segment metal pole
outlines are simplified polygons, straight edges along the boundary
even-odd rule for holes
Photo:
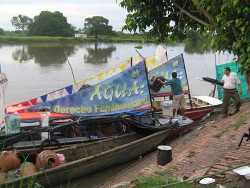
[[[144,59],[143,63],[144,61],[145,70],[146,74],[147,82],[149,93],[150,100],[151,110],[153,106],[152,100],[152,96],[151,94],[149,80],[147,67]]]
[[[186,76],[188,88],[188,95],[191,109],[193,107],[192,102],[192,100],[190,90],[189,81],[188,80],[186,68],[183,55],[182,53],[181,55],[184,66],[184,69]]]
[[[73,79],[75,86],[77,84],[73,70],[73,69],[68,58],[64,52],[65,59],[66,59],[68,64],[70,68],[70,69]]]

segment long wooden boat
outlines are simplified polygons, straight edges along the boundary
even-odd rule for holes
[[[141,135],[136,133],[132,133],[125,135],[92,143],[81,144],[66,148],[56,150],[57,154],[58,153],[64,154],[66,159],[67,163],[61,165],[54,168],[41,171],[32,176],[28,176],[20,178],[10,181],[4,183],[0,185],[0,187],[27,187],[36,182],[46,187],[51,187],[54,185],[65,183],[72,181],[72,179],[82,177],[95,172],[105,169],[109,167],[127,162],[147,153],[153,150],[160,144],[168,137],[172,134],[174,130],[172,129],[158,132],[144,137]]]

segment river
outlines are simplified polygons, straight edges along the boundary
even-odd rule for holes
[[[93,43],[87,43],[74,45],[72,44],[68,44],[40,43],[32,43],[30,44],[18,44],[14,45],[0,44],[0,62],[2,71],[7,75],[9,81],[6,90],[6,98],[7,104],[11,104],[38,96],[63,87],[73,82],[73,80],[67,60],[68,59],[73,69],[75,76],[78,81],[94,75],[99,71],[106,70],[125,61],[130,57],[137,55],[134,47],[142,44],[131,43],[100,43],[96,45]],[[201,81],[198,78],[205,76],[215,77],[215,53],[211,52],[201,53],[192,53],[192,54],[185,52],[185,47],[181,44],[171,46],[167,46],[169,58],[173,57],[183,52],[186,65],[192,95],[207,95],[212,89],[212,85]],[[156,44],[143,44],[143,48],[139,51],[143,56],[148,57],[153,55],[157,46]],[[227,53],[223,54],[216,54],[216,63],[221,63],[232,59],[232,56]]]

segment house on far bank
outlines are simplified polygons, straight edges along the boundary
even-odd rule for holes
[[[81,33],[76,33],[75,36],[75,38],[87,38],[87,34]]]

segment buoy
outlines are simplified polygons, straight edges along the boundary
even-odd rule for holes
[[[163,145],[161,145],[156,148],[158,148],[157,163],[159,165],[163,166],[172,161],[172,148],[169,146]]]
[[[20,170],[20,174],[22,177],[26,176],[30,176],[34,175],[37,171],[37,169],[33,163],[29,162],[25,162],[21,164]]]
[[[43,169],[52,168],[59,165],[61,163],[58,156],[57,156],[56,152],[55,152],[51,150],[46,150],[42,151],[42,152],[38,154],[36,161],[36,168],[39,169]]]
[[[17,169],[20,165],[21,164],[20,160],[17,155],[16,152],[12,151],[3,151],[2,153],[1,151],[0,158],[0,172],[8,172],[10,170]]]

